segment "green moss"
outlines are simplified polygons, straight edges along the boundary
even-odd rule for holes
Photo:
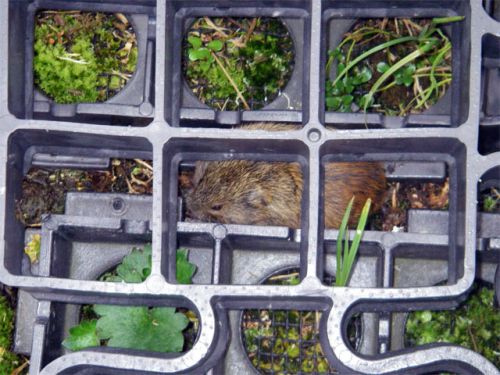
[[[106,100],[121,89],[134,72],[137,62],[137,49],[135,35],[126,19],[99,13],[77,12],[47,12],[38,13],[36,21],[34,51],[34,76],[36,85],[56,102],[61,103],[97,102]]]
[[[484,356],[496,365],[500,367],[500,342],[497,337],[500,330],[500,312],[494,305],[494,290],[484,287],[480,288],[476,286],[469,299],[456,310],[444,311],[418,311],[410,314],[406,326],[406,336],[409,341],[410,345],[421,345],[436,342],[443,342],[456,344],[473,350]]]
[[[14,328],[14,313],[5,297],[0,296],[0,374],[10,374],[22,364],[22,360],[14,353],[10,351],[12,344],[12,339]]]

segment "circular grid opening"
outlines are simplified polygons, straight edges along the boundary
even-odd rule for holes
[[[319,338],[319,324],[322,312],[312,310],[285,310],[254,309],[242,311],[240,328],[242,343],[250,363],[258,374],[303,374],[322,375],[338,374],[337,370],[330,365],[323,353]],[[267,285],[295,285],[299,283],[299,269],[295,267],[277,271],[262,282]],[[349,342],[353,348],[359,345],[361,337],[361,318],[356,316],[349,322],[348,331]],[[330,285],[334,285],[335,277],[326,274],[325,279]]]
[[[42,92],[55,102],[63,104],[105,102],[120,92],[131,79],[136,69],[138,56],[137,39],[133,26],[128,18],[120,13],[111,14],[76,10],[65,11],[59,10],[41,10],[35,17],[35,31],[33,64],[34,82]]]
[[[230,110],[257,110],[269,104],[280,95],[291,77],[295,62],[295,52],[292,38],[286,25],[279,19],[267,17],[251,18],[215,18],[203,17],[195,20],[186,34],[183,51],[183,71],[187,84],[194,95],[203,103],[219,111]]]
[[[325,106],[327,111],[344,112],[370,112],[381,113],[387,116],[402,116],[424,112],[434,106],[446,93],[452,82],[452,45],[444,27],[461,21],[450,17],[448,21],[436,21],[426,18],[372,18],[352,20],[352,26],[340,37],[337,45],[333,45],[327,54],[326,73]]]

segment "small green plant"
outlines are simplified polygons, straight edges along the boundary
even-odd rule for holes
[[[151,308],[144,306],[93,305],[90,311],[86,310],[86,315],[96,315],[97,319],[83,319],[79,325],[70,329],[70,334],[63,342],[63,346],[70,350],[75,351],[104,344],[111,347],[129,348],[162,352],[181,352],[184,346],[184,339],[183,332],[187,327],[190,320],[186,313],[176,312],[176,308],[159,307]],[[144,281],[151,274],[151,245],[147,245],[142,249],[133,249],[130,254],[125,257],[115,271],[101,276],[103,281],[138,283]],[[188,249],[178,249],[177,254],[177,279],[179,283],[191,283],[197,267],[188,261]]]
[[[363,207],[355,234],[354,238],[351,245],[349,243],[349,232],[347,227],[351,211],[355,197],[350,200],[345,212],[338,232],[336,257],[337,257],[335,286],[346,286],[350,278],[352,269],[366,224],[370,209],[371,203],[371,199],[367,199]]]
[[[498,367],[500,366],[500,342],[497,337],[500,330],[500,312],[494,305],[494,289],[475,285],[469,298],[457,310],[441,311],[415,311],[409,315],[406,326],[406,338],[410,346],[440,342],[453,343],[473,350],[484,356]]]
[[[17,355],[11,351],[12,343],[12,339],[14,331],[14,312],[9,304],[9,302],[5,297],[0,295],[0,374],[13,374],[15,370],[17,373],[21,373],[22,369],[27,365],[27,362],[23,363],[23,360]]]
[[[184,69],[188,84],[200,101],[219,110],[258,109],[276,97],[287,81],[293,68],[293,43],[284,25],[278,19],[246,18],[211,18],[205,17],[195,21],[188,33],[185,45]]]
[[[243,339],[246,352],[251,362],[260,373],[269,374],[278,374],[316,373],[325,374],[334,373],[323,353],[319,339],[319,322],[321,318],[321,311],[275,310],[246,310],[243,312],[242,327]],[[300,282],[298,269],[290,269],[267,278],[265,284],[278,285],[296,285]]]
[[[418,23],[408,19],[393,19],[369,20],[358,23],[352,32],[348,32],[338,47],[330,51],[326,67],[328,73],[337,62],[335,79],[326,81],[326,107],[328,111],[350,112],[358,110],[366,111],[372,109],[388,115],[404,115],[410,112],[417,112],[428,108],[443,96],[452,79],[451,68],[451,42],[438,26],[445,23],[461,21],[463,17],[436,18]]]
[[[78,11],[41,11],[36,17],[33,67],[35,83],[49,96],[57,103],[71,103],[104,101],[118,92],[127,82],[135,71],[138,53],[135,35],[128,20],[121,14],[110,15],[101,13],[93,13]]]
[[[496,188],[492,187],[489,191],[482,194],[482,208],[484,212],[488,212],[493,213],[498,211],[500,207],[500,194],[498,190]]]

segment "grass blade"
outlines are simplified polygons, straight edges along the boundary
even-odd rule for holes
[[[371,55],[391,46],[403,43],[410,41],[414,41],[418,40],[418,37],[414,37],[408,36],[410,37],[404,37],[396,39],[386,42],[374,47],[360,55],[347,65],[345,69],[336,77],[331,86],[335,86],[339,80],[343,78],[351,68],[352,68],[361,61]]]
[[[434,18],[433,17],[432,22],[434,25],[441,24],[449,23],[454,22],[461,21],[466,17],[462,16],[452,16],[448,17],[442,17]]]
[[[350,276],[352,268],[364,231],[368,217],[370,209],[371,203],[371,199],[367,199],[363,208],[358,224],[355,235],[348,253],[347,259],[344,259],[344,270],[345,276],[344,285],[347,285],[348,280]]]
[[[336,285],[339,286],[339,276],[343,268],[342,247],[343,240],[347,226],[351,211],[354,200],[353,196],[348,204],[348,205],[344,214],[338,234],[337,239],[337,251],[336,255],[337,259],[336,275]]]
[[[374,94],[384,82],[403,66],[416,59],[420,56],[428,52],[436,43],[437,39],[429,39],[425,44],[403,58],[389,68],[385,73],[381,75],[378,79],[373,85],[367,95],[367,99],[362,110],[366,113],[367,108],[372,99]]]
[[[419,104],[414,108],[417,109],[421,107],[421,106],[425,104],[430,97],[434,91],[438,89],[437,82],[435,75],[435,71],[437,66],[444,58],[446,54],[451,48],[451,43],[447,42],[437,55],[432,64],[429,78],[431,83],[430,89],[423,97],[421,101],[419,99]]]
[[[349,244],[350,236],[348,228],[345,233],[344,239],[343,258],[342,256],[343,262],[343,266],[340,271],[340,282],[342,286],[345,286],[346,282],[347,275],[346,274],[346,262],[348,258],[349,250]]]

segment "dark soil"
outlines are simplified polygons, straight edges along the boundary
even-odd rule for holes
[[[189,323],[185,330],[182,332],[184,337],[184,346],[182,352],[186,352],[190,350],[194,345],[198,337],[199,329],[199,320],[197,316],[193,311],[183,308],[177,308],[177,312],[183,313],[189,319]]]
[[[374,216],[371,223],[374,230],[391,231],[397,229],[406,231],[407,225],[407,209],[419,209],[448,210],[449,183],[448,179],[441,183],[434,183],[428,182],[424,183],[414,182],[392,182],[388,184],[388,192],[384,203],[380,212]]]
[[[16,216],[25,226],[36,227],[41,226],[41,218],[43,214],[64,214],[65,198],[66,192],[96,192],[103,193],[107,192],[135,194],[152,194],[153,178],[152,165],[150,161],[144,161],[137,159],[113,159],[108,170],[53,169],[32,168],[24,178],[22,184],[22,196],[16,203]]]

